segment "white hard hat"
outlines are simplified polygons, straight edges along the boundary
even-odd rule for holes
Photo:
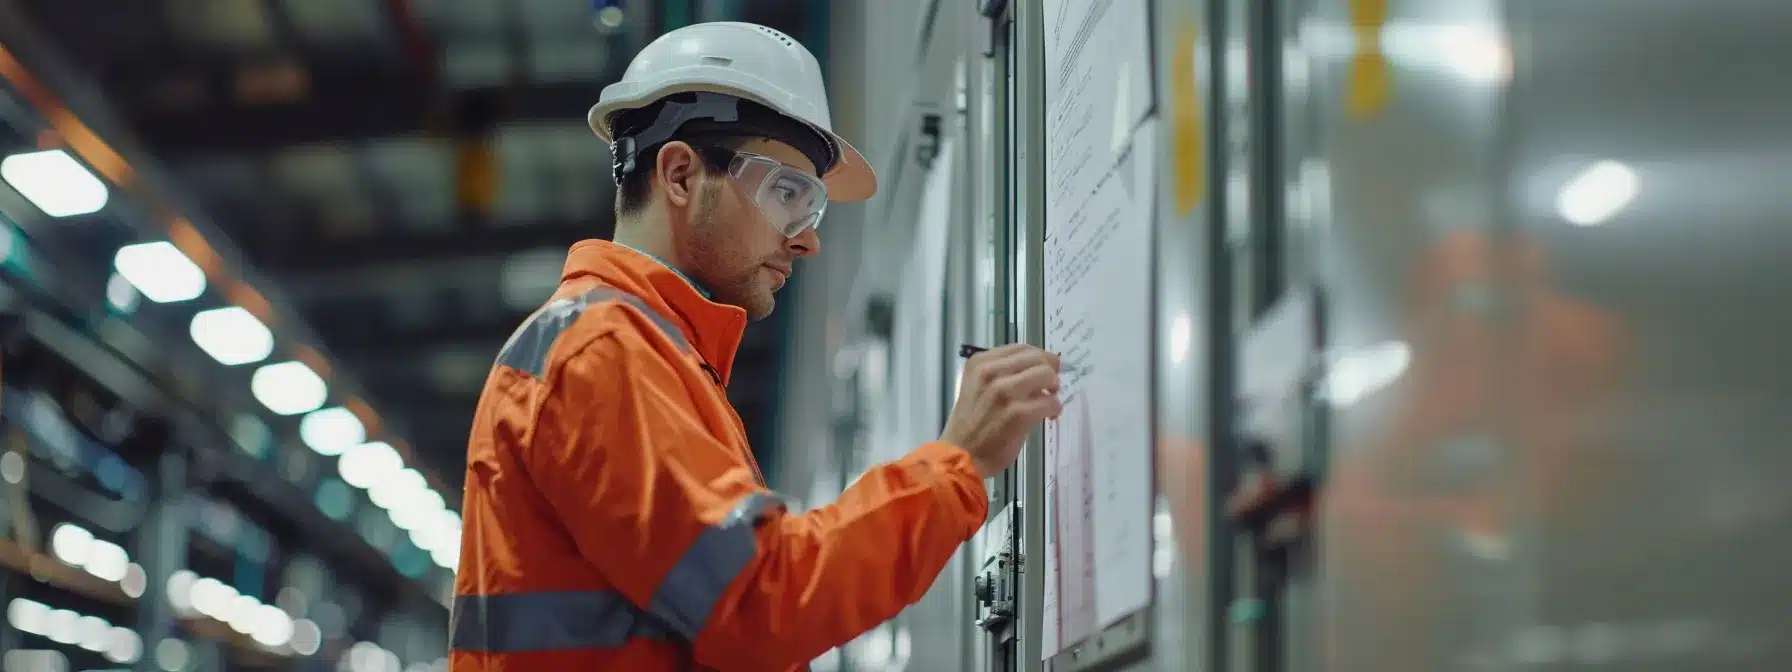
[[[786,34],[767,27],[743,22],[708,22],[686,26],[664,34],[642,49],[635,57],[620,80],[603,88],[599,101],[588,113],[588,124],[604,141],[612,141],[611,117],[617,112],[645,107],[669,95],[686,92],[710,92],[736,96],[758,103],[815,129],[838,150],[838,159],[823,177],[831,201],[859,201],[871,197],[878,187],[875,172],[856,148],[834,132],[820,66],[813,54]]]

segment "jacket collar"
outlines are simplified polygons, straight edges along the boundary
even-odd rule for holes
[[[653,256],[611,241],[592,239],[576,243],[569,250],[561,281],[561,292],[567,292],[575,286],[601,284],[636,296],[677,325],[701,358],[714,369],[723,385],[728,383],[735,358],[747,321],[746,311],[739,307],[715,303],[685,275]]]

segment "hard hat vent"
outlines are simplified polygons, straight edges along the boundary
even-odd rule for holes
[[[792,47],[796,46],[795,42],[783,33],[774,29],[768,27],[755,25],[757,26],[753,26],[761,32],[776,39],[787,47]]]

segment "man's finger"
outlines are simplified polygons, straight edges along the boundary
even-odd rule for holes
[[[1052,356],[1035,346],[1024,344],[1011,344],[984,354],[996,355],[982,365],[992,380],[998,380],[1004,377],[1016,374],[1030,366],[1047,365],[1055,367]]]
[[[1060,389],[1061,381],[1057,371],[1044,365],[1036,365],[1019,370],[1015,373],[997,380],[997,384],[1016,398],[1024,398],[1046,394],[1056,394]]]

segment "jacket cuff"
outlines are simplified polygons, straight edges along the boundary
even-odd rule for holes
[[[936,441],[924,444],[910,454],[911,459],[926,463],[939,470],[951,483],[952,494],[961,504],[958,508],[964,509],[968,517],[969,534],[974,534],[988,518],[989,496],[984,479],[971,456],[966,450],[950,443]]]

